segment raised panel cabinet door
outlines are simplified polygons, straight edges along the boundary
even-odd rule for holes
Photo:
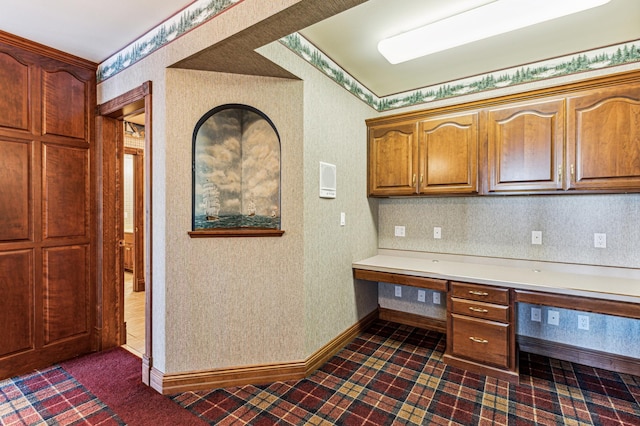
[[[619,87],[595,89],[589,92],[569,98],[567,105],[567,165],[571,175],[570,188],[582,190],[625,190],[636,191],[640,190],[640,83],[633,83]]]
[[[28,130],[29,126],[29,67],[6,53],[0,51],[0,127],[22,130]]]
[[[478,116],[477,111],[469,114],[432,118],[421,121],[419,125],[420,136],[419,149],[420,163],[419,192],[427,194],[466,193],[476,193],[478,189],[477,169],[478,165]]]
[[[487,115],[487,134],[488,192],[533,191],[553,191],[563,189],[564,111],[564,100],[558,99],[523,104],[488,110]]]
[[[417,153],[416,126],[415,122],[406,122],[396,124],[369,128],[369,195],[377,196],[410,195],[416,193],[417,166]]]
[[[19,141],[0,138],[0,217],[2,221],[0,228],[0,242],[27,240],[31,237],[32,232],[31,215],[31,204],[32,200],[30,184],[32,180],[31,171],[32,141]]]
[[[68,71],[59,71],[53,72],[43,71],[43,134],[62,136],[77,139],[86,140],[88,136],[87,125],[87,109],[86,101],[89,82],[80,80]]]

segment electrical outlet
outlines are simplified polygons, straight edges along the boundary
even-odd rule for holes
[[[548,319],[547,323],[550,325],[554,325],[558,326],[559,324],[559,311],[548,310]]]
[[[541,322],[541,308],[536,308],[532,307],[531,310],[531,321],[540,322]]]
[[[531,244],[536,245],[541,245],[542,243],[542,232],[540,231],[532,231],[531,238]]]
[[[426,291],[424,290],[418,290],[418,296],[417,298],[418,302],[426,302]]]
[[[585,315],[578,315],[578,329],[585,330],[589,330],[589,316]]]
[[[594,233],[594,247],[597,248],[606,248],[606,234],[604,233]]]
[[[395,236],[398,237],[405,237],[405,227],[403,226],[395,226]]]
[[[433,295],[433,304],[441,304],[440,292],[434,292]]]
[[[441,239],[441,227],[434,227],[433,230],[433,238],[436,239]]]
[[[402,290],[401,286],[395,286],[395,297],[402,297]]]

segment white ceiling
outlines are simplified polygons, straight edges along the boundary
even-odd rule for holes
[[[0,30],[40,43],[94,62],[100,63],[188,5],[195,0],[116,0],[101,1],[89,0],[1,0]]]
[[[300,31],[309,40],[359,81],[380,97],[413,89],[604,46],[640,39],[640,0],[613,0],[608,4],[595,9],[528,28],[397,65],[390,65],[377,51],[377,42],[382,39],[492,0],[369,0],[362,4]],[[112,0],[105,2],[82,0],[2,0],[2,10],[0,14],[0,29],[98,63],[106,59],[163,21],[193,2],[193,0]]]

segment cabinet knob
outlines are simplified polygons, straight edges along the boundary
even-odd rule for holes
[[[485,344],[488,343],[488,340],[480,338],[475,337],[471,336],[473,337],[469,337],[470,340],[474,342],[479,343]]]
[[[488,313],[488,310],[486,309],[473,307],[469,307],[469,310],[473,312],[484,313]]]
[[[489,294],[487,292],[477,291],[469,290],[469,294],[479,296],[488,296]]]

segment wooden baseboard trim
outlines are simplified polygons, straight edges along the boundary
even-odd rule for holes
[[[378,318],[378,311],[375,310],[339,335],[303,361],[227,368],[202,371],[166,374],[154,368],[151,369],[150,378],[150,386],[161,394],[173,394],[182,392],[247,385],[251,384],[256,385],[270,383],[278,381],[297,380],[303,379],[323,365],[326,361],[367,328],[372,322]]]
[[[446,321],[405,312],[380,307],[378,308],[379,314],[379,319],[402,324],[427,329],[443,333],[446,333]]]
[[[621,373],[628,374],[637,375],[640,370],[640,360],[625,356],[598,351],[574,346],[525,336],[517,336],[517,340],[520,350],[526,352],[577,363],[597,368],[614,371]]]

